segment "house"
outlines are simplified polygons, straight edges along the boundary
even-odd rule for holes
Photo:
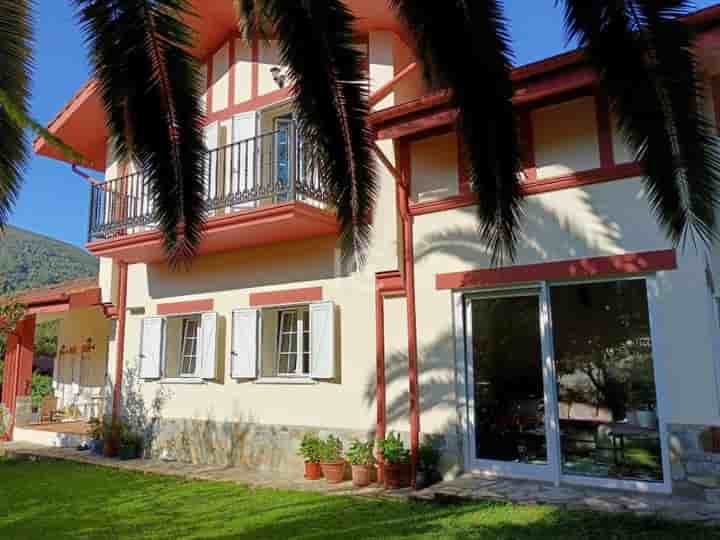
[[[528,149],[524,164],[525,215],[516,261],[497,269],[477,236],[474,195],[469,187],[448,94],[427,91],[399,22],[382,0],[348,2],[360,18],[356,46],[366,54],[373,109],[371,124],[377,140],[380,189],[368,262],[361,270],[340,263],[337,223],[322,186],[297,137],[276,44],[239,36],[232,1],[197,2],[199,40],[195,54],[205,62],[208,161],[206,178],[209,214],[199,254],[188,269],[173,270],[165,261],[151,201],[140,173],[113,158],[96,84],[88,82],[48,127],[84,155],[107,181],[91,180],[88,249],[101,259],[98,282],[82,292],[38,299],[20,324],[9,349],[3,401],[13,411],[23,399],[24,367],[35,317],[62,316],[59,361],[84,363],[83,354],[105,367],[102,403],[143,428],[153,456],[194,462],[240,464],[282,471],[298,469],[297,444],[306,431],[365,437],[398,431],[412,447],[427,436],[442,450],[442,469],[447,476],[465,472],[667,493],[714,482],[720,474],[720,390],[717,283],[720,259],[717,247],[675,247],[660,230],[644,195],[641,172],[619,135],[592,70],[578,50],[515,69],[516,107]],[[720,5],[686,17],[698,30],[702,74],[716,103],[720,103]],[[72,378],[57,385],[57,394],[71,406],[83,392],[83,380]],[[40,138],[34,146],[37,153],[63,161],[64,157]],[[30,431],[17,417],[14,436]],[[710,98],[708,117],[717,115]]]

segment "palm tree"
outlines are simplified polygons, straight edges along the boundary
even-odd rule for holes
[[[607,95],[621,131],[644,170],[649,203],[667,236],[677,243],[687,235],[709,242],[714,239],[720,160],[708,121],[703,116],[703,88],[697,73],[692,28],[677,19],[692,6],[688,0],[556,0],[563,5],[568,36],[577,38],[598,74],[600,87]],[[203,222],[203,149],[197,63],[188,52],[194,39],[185,21],[192,16],[189,0],[71,0],[77,7],[108,117],[108,126],[119,157],[134,160],[146,173],[169,255],[173,260],[193,254],[199,241]],[[469,160],[471,185],[478,194],[480,237],[497,260],[514,254],[523,209],[520,185],[521,151],[512,102],[512,52],[500,0],[452,0],[444,3],[421,0],[387,0],[408,28],[429,86],[449,88]],[[377,192],[371,136],[367,126],[368,100],[360,53],[352,46],[354,17],[342,0],[236,0],[250,32],[269,29],[280,44],[283,62],[289,66],[301,132],[317,153],[320,169],[337,208],[345,253],[358,256],[366,251],[370,234],[369,220]],[[0,0],[0,110],[0,224],[5,222],[16,195],[27,153],[23,131],[16,120],[27,116],[32,20],[29,0]]]

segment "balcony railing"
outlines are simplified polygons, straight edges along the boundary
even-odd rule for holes
[[[329,193],[321,181],[317,167],[302,140],[296,136],[295,127],[264,134],[208,151],[206,155],[204,180],[206,208],[211,217],[247,211],[271,205],[297,201],[323,208],[329,207]],[[155,204],[145,177],[141,172],[91,186],[89,242],[156,229]]]

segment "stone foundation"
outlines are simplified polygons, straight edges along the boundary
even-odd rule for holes
[[[675,424],[668,424],[669,443],[673,491],[703,497],[710,502],[720,502],[720,427],[703,425]]]
[[[271,471],[295,474],[303,470],[303,460],[297,453],[303,437],[308,431],[324,438],[331,434],[339,437],[347,450],[353,438],[367,440],[375,436],[374,432],[355,430],[321,428],[310,426],[295,426],[267,425],[186,419],[161,419],[156,425],[155,432],[145,450],[146,457],[184,463],[247,467],[259,471]],[[433,436],[433,443],[442,453],[442,471],[453,478],[460,472],[457,459],[459,447],[443,436]],[[401,437],[408,443],[410,434],[401,433]]]
[[[31,424],[33,419],[32,410],[32,401],[31,396],[18,396],[16,399],[15,424],[16,426],[21,427]]]

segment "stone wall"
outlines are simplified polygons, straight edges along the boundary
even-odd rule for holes
[[[26,426],[32,423],[32,401],[31,396],[18,396],[16,402],[15,421],[15,425],[19,427]]]
[[[711,502],[720,502],[720,427],[703,425],[675,424],[669,424],[668,428],[671,468],[674,492],[701,496]]]

